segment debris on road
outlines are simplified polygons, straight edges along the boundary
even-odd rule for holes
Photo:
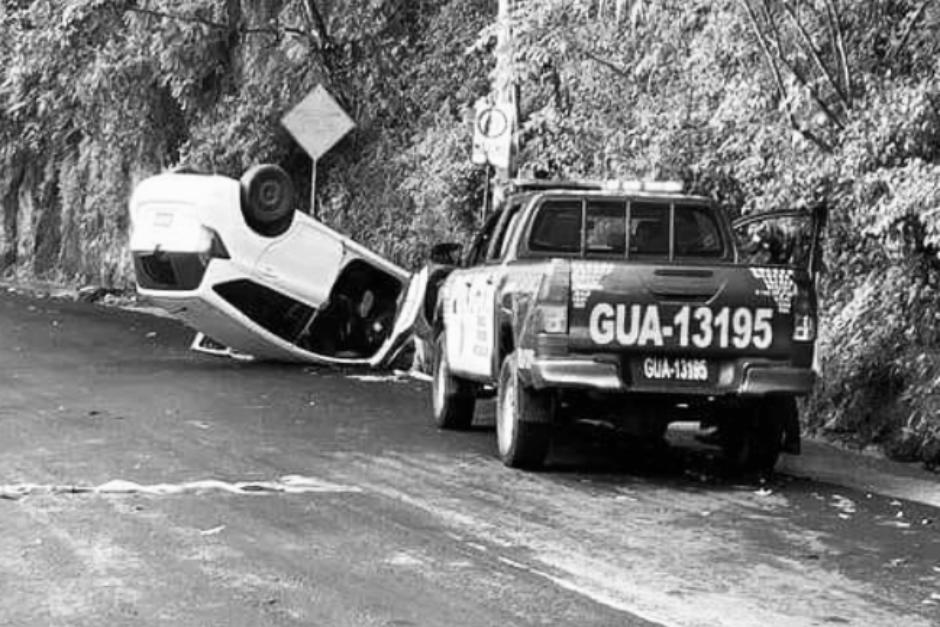
[[[839,518],[847,518],[856,513],[857,511],[855,502],[839,494],[834,494],[832,497],[832,501],[831,506],[840,511]]]
[[[275,481],[229,482],[218,480],[204,480],[175,484],[161,484],[145,485],[123,480],[113,480],[97,486],[25,484],[11,485],[0,485],[0,499],[17,500],[25,497],[38,495],[87,494],[129,495],[136,494],[162,496],[219,491],[234,494],[270,494],[275,493],[296,494],[319,493],[359,493],[361,489],[297,475],[286,475]]]

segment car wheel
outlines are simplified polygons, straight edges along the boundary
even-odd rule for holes
[[[476,398],[471,384],[451,374],[448,361],[445,340],[445,334],[442,330],[435,339],[432,373],[432,403],[434,422],[440,429],[457,430],[465,430],[471,427],[475,406]]]
[[[498,448],[501,460],[507,466],[517,468],[537,469],[543,465],[549,449],[551,431],[551,398],[549,394],[537,391],[524,385],[519,378],[516,353],[511,353],[503,362],[500,372],[497,399],[496,424]]]
[[[743,472],[769,473],[773,471],[783,447],[786,413],[791,405],[779,399],[751,404],[736,411],[731,421],[720,428],[722,450],[725,459],[734,468]],[[795,411],[795,402],[791,406]]]
[[[240,178],[242,211],[246,222],[251,228],[260,234],[268,236],[275,236],[286,232],[292,221],[295,200],[292,181],[287,173],[281,168],[272,164],[261,164],[251,168]]]

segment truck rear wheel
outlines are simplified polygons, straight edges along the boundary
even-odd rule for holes
[[[497,400],[496,423],[498,447],[501,460],[507,466],[516,468],[537,469],[543,465],[549,449],[551,431],[551,397],[524,385],[519,379],[517,359],[515,352],[505,358],[500,371]]]
[[[445,339],[443,331],[435,337],[432,376],[432,402],[434,422],[440,429],[455,430],[466,430],[471,427],[476,401],[474,391],[470,383],[451,374],[447,357]]]
[[[783,448],[784,430],[790,411],[796,411],[796,406],[792,399],[770,399],[748,405],[738,410],[731,420],[720,428],[722,449],[725,458],[735,469],[745,472],[753,472],[768,473],[772,471]]]

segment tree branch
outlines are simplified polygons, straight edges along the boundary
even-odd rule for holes
[[[844,36],[837,8],[835,4],[835,0],[825,0],[827,15],[830,27],[830,34],[834,41],[834,47],[838,54],[841,67],[844,92],[850,107],[853,101],[852,84],[849,66],[844,41]]]
[[[913,33],[915,27],[920,21],[928,6],[932,0],[923,0],[914,13],[912,18],[897,45],[893,47],[887,56],[885,61],[890,61],[906,46],[908,41]]]
[[[325,21],[322,14],[317,5],[315,0],[306,0],[305,5],[309,18],[314,30],[320,38],[322,48],[332,48],[336,45],[329,32]]]
[[[821,57],[821,54],[799,17],[791,5],[787,2],[783,2],[782,5],[785,11],[791,19],[800,34],[809,53],[814,62],[835,92],[843,106],[848,110],[848,103],[846,97],[839,84],[834,78],[831,72]]]
[[[133,6],[129,3],[124,10],[161,19],[167,19],[187,23],[191,23],[203,25],[215,30],[230,32],[231,26],[225,23],[217,22],[194,16],[175,14]],[[237,31],[248,35],[267,35],[275,37],[280,37],[282,33],[288,33],[310,39],[312,34],[308,31],[297,27],[278,25],[271,27],[241,27]]]
[[[631,73],[626,69],[612,62],[597,55],[589,50],[576,46],[575,49],[581,54],[593,61],[609,69],[619,76],[630,80],[632,77]]]
[[[155,10],[137,7],[129,3],[125,7],[125,11],[141,14],[162,19],[169,19],[186,23],[196,23],[218,30],[229,31],[229,25],[194,16],[178,15]]]
[[[807,78],[797,65],[787,60],[782,48],[782,38],[780,33],[772,19],[769,11],[768,0],[763,0],[763,15],[773,35],[773,45],[777,57],[781,62],[807,91],[817,105],[830,121],[841,130],[845,128],[844,124],[835,113],[821,97],[816,89],[810,85]]]
[[[823,151],[827,153],[833,153],[833,148],[826,141],[799,123],[788,100],[786,88],[783,82],[781,73],[774,56],[770,49],[769,43],[765,34],[761,28],[757,16],[747,0],[739,0],[740,4],[744,7],[749,19],[750,24],[757,38],[760,47],[771,69],[779,96],[786,109],[788,119],[792,128]]]

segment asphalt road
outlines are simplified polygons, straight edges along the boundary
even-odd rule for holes
[[[0,625],[312,625],[332,626],[684,625],[940,625],[940,511],[889,498],[781,476],[764,484],[722,474],[709,450],[678,445],[654,455],[624,446],[601,431],[576,432],[553,452],[549,471],[533,474],[507,470],[496,461],[491,407],[483,406],[480,429],[461,434],[439,432],[430,426],[426,384],[372,373],[233,362],[188,352],[189,333],[171,321],[113,309],[6,293],[0,304]]]

